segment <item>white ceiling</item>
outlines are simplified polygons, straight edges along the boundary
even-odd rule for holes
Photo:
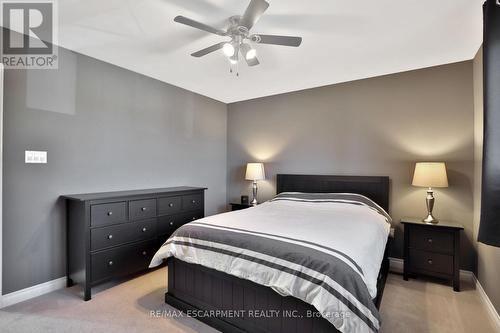
[[[227,39],[172,22],[175,15],[182,15],[222,28],[230,15],[242,15],[250,0],[59,0],[59,45],[227,103],[375,76],[472,59],[482,42],[482,0],[292,0],[268,0],[271,6],[253,29],[255,33],[292,35],[303,36],[303,44],[298,48],[256,44],[260,66],[249,68],[244,63],[239,65],[240,77],[229,74],[229,63],[220,50],[201,58],[192,58],[190,53]]]

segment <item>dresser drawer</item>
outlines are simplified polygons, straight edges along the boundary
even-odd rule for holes
[[[160,247],[168,240],[170,236],[166,234],[162,235],[159,235],[158,237],[159,247]]]
[[[453,274],[453,263],[454,257],[450,255],[418,250],[414,249],[410,249],[410,266],[413,271],[417,270],[430,272],[434,272],[442,274],[451,275]]]
[[[204,217],[204,211],[202,210],[198,210],[200,211],[195,211],[183,214],[187,224],[187,222],[191,222],[200,219]]]
[[[157,223],[156,219],[145,220],[145,221],[121,224],[113,226],[91,229],[91,250],[94,251],[125,243],[150,239],[156,237]]]
[[[166,215],[175,214],[181,212],[182,206],[182,197],[180,196],[175,196],[173,197],[163,197],[158,199],[158,205],[159,215]]]
[[[192,195],[187,195],[182,197],[182,207],[183,211],[188,211],[199,210],[202,206],[202,201],[203,199],[202,194],[194,194]]]
[[[116,202],[115,203],[111,203],[92,205],[91,208],[91,226],[98,226],[116,223],[123,222],[127,220],[127,202]]]
[[[411,248],[422,250],[446,253],[452,254],[454,249],[454,236],[453,232],[444,231],[438,230],[431,230],[427,228],[411,227],[409,235],[409,243]]]
[[[187,222],[184,219],[183,215],[179,214],[178,215],[164,216],[159,217],[158,220],[158,235],[169,235],[179,227]]]
[[[150,241],[142,242],[123,246],[99,252],[91,256],[91,262],[92,270],[91,277],[92,283],[95,283],[105,279],[127,274],[136,272],[147,268],[158,246],[156,239]]]
[[[158,224],[158,235],[168,235],[168,236],[181,226],[187,223],[203,217],[203,211],[195,211],[190,213],[186,213],[169,216],[163,216],[159,217]]]
[[[151,218],[156,216],[156,199],[146,199],[144,200],[135,200],[129,202],[129,220],[137,220]]]

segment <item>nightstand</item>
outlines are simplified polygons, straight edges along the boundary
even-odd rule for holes
[[[417,218],[404,218],[400,221],[404,226],[404,279],[408,280],[408,275],[419,274],[445,279],[453,281],[453,289],[460,292],[460,280],[459,276],[460,264],[460,233],[463,229],[463,225],[448,221],[441,221],[437,224],[428,224],[423,222]]]
[[[232,212],[233,211],[240,210],[248,208],[253,207],[253,205],[249,203],[250,204],[236,203],[230,203]]]

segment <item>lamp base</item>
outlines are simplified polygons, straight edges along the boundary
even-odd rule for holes
[[[439,220],[435,218],[432,214],[429,214],[427,217],[422,220],[424,222],[428,224],[435,224],[439,223]]]
[[[435,200],[433,195],[433,191],[431,187],[429,187],[427,191],[426,203],[427,207],[428,215],[427,217],[423,219],[423,222],[430,224],[437,224],[439,221],[432,214],[433,209]]]
[[[258,204],[257,199],[257,182],[255,181],[253,181],[253,200],[251,202],[252,206],[256,206]]]

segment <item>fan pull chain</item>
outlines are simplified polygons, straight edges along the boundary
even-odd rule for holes
[[[239,62],[238,62],[234,65],[235,69],[236,70],[233,70],[233,66],[230,62],[229,65],[230,63],[230,68],[229,72],[232,74],[234,71],[237,78],[238,76],[239,78]]]

